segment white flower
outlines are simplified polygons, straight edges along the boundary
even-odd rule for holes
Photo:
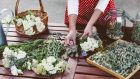
[[[9,68],[10,66],[10,60],[6,58],[4,59],[2,59],[2,64],[3,62],[4,67]]]
[[[94,51],[94,49],[100,47],[98,45],[98,41],[93,38],[88,37],[86,42],[80,44],[80,45],[82,49],[83,50],[87,52],[88,51]]]
[[[23,74],[23,71],[19,69],[18,68],[18,73],[21,74]]]
[[[30,70],[31,70],[31,66],[32,66],[31,62],[28,61],[27,64],[27,69]]]
[[[30,27],[27,20],[24,20],[22,21],[23,27],[25,31],[29,29]]]
[[[26,21],[31,20],[31,15],[26,15],[26,17],[24,17],[28,20]]]
[[[17,76],[18,74],[18,70],[16,66],[13,66],[9,69],[11,69],[11,72],[12,74]]]
[[[38,31],[41,32],[45,29],[45,27],[44,23],[40,22],[36,22],[36,26]]]
[[[33,27],[35,24],[35,22],[31,20],[28,20],[28,25],[29,27]]]
[[[33,31],[33,27],[29,28],[29,29],[25,31],[25,34],[30,35],[34,35],[36,33]]]
[[[10,70],[11,68],[11,73],[16,76],[19,74],[23,74],[22,70],[16,68],[18,67],[14,66],[16,65],[12,66],[11,66]]]
[[[19,18],[19,19],[16,20],[17,23],[15,23],[19,26],[23,25],[22,24],[22,22],[23,20]]]
[[[37,22],[41,22],[41,18],[40,17],[36,17],[35,20]]]
[[[33,16],[35,15],[30,15],[30,17],[33,21],[34,20],[38,17]]]
[[[50,75],[51,74],[56,74],[57,72],[57,70],[56,69],[52,69],[54,70],[48,71]]]
[[[12,51],[14,50],[11,50],[7,47],[6,46],[3,53],[3,57],[11,56],[14,52]]]
[[[17,59],[21,59],[26,57],[26,52],[23,51],[19,49],[18,52],[17,57],[16,55]]]
[[[33,71],[38,74],[46,75],[46,71],[43,65],[42,64],[43,63],[38,64],[36,68],[35,67]]]
[[[64,61],[60,61],[55,67],[56,70],[59,71],[64,70],[66,67],[66,63]]]
[[[53,56],[49,56],[46,60],[46,62],[52,64],[52,63],[56,62],[56,58]]]
[[[35,59],[33,59],[32,62],[32,66],[36,66],[38,63],[39,62]]]

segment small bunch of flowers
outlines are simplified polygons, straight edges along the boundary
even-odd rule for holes
[[[37,17],[32,14],[29,14],[27,15],[23,18],[21,18],[15,19],[16,25],[19,26],[23,26],[23,27],[25,34],[30,35],[34,35],[36,33],[33,28],[35,26],[38,32],[42,32],[45,28],[45,26],[43,22],[42,22],[40,17]]]
[[[97,33],[98,32],[93,32],[93,34],[89,37],[80,39],[80,46],[82,51],[82,55],[85,56],[87,56],[87,52],[94,52],[97,48],[97,52],[99,48],[100,51],[100,47],[102,49],[103,48],[101,39],[99,37]]]
[[[19,49],[15,50],[17,51],[12,50],[7,47],[4,49],[3,55],[4,59],[2,59],[2,60],[4,67],[9,68],[11,69],[11,73],[14,75],[22,74],[23,73],[22,70],[17,68],[18,63],[16,63],[20,61],[25,58],[26,58],[26,54],[27,56],[26,52],[23,51]]]
[[[33,64],[32,69],[35,73],[42,75],[47,75],[45,74],[52,75],[53,75],[57,73],[62,73],[66,68],[66,62],[62,60],[58,59],[57,59],[53,56],[49,56],[51,57],[47,57],[47,58],[42,60],[41,63],[39,63],[35,60],[33,60]],[[27,67],[30,69],[31,67],[32,66]]]
[[[19,49],[14,49],[6,47],[4,50],[3,55],[4,59],[2,60],[4,67],[9,68],[10,68],[12,74],[17,76],[19,74],[23,74],[23,71],[28,70],[33,70],[36,74],[43,75],[53,75],[58,73],[62,73],[66,68],[67,67],[67,63],[63,60],[59,58],[57,58],[53,56],[46,57],[41,60],[42,61],[35,59],[33,59],[32,56],[29,56],[28,53],[25,52]]]
[[[80,45],[82,49],[83,50],[87,52],[90,51],[94,51],[94,49],[99,47],[99,45],[97,44],[99,44],[98,40],[97,40],[93,38],[88,37],[87,40],[88,41],[84,41],[86,42],[80,44]]]

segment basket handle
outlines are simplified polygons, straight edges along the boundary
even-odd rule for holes
[[[15,15],[16,17],[18,13],[19,1],[21,0],[17,0],[16,2],[15,11]],[[39,0],[40,10],[42,12],[44,12],[44,8],[42,2],[42,0]]]

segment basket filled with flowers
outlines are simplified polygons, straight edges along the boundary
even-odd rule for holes
[[[43,8],[42,2],[43,1],[39,0],[40,6],[40,10],[29,10],[19,13],[18,14],[19,1],[21,0],[17,0],[15,8],[15,15],[14,22],[16,30],[17,33],[21,35],[28,36],[32,36],[40,34],[46,31],[48,28],[47,29],[48,23],[48,16],[47,12],[44,11],[44,6]]]

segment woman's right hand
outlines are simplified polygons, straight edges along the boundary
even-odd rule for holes
[[[69,31],[69,32],[65,39],[65,45],[68,46],[75,45],[76,43],[76,30],[73,30]]]

